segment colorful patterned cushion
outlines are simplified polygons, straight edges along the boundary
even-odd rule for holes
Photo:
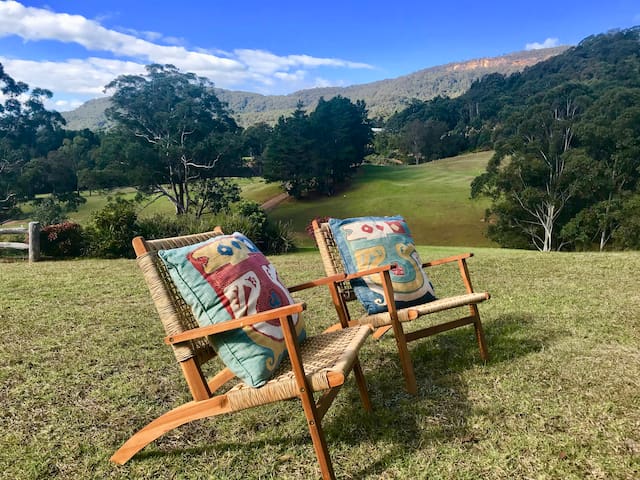
[[[160,250],[158,254],[167,267],[170,275],[187,304],[191,307],[200,326],[205,326],[294,303],[288,291],[281,283],[274,267],[248,238],[237,232],[230,235],[222,235],[194,245],[168,250]],[[248,385],[258,387],[267,382],[286,352],[283,333],[278,320],[255,324],[239,329],[210,336],[209,340],[226,366]],[[296,315],[294,323],[300,342],[306,337],[302,319]]]
[[[396,308],[404,308],[432,301],[436,299],[432,284],[423,269],[407,224],[400,215],[390,217],[361,217],[342,220],[330,218],[329,225],[344,263],[346,272],[351,273],[394,263],[398,265],[391,272]],[[378,274],[363,278],[356,279],[351,282],[356,295],[370,314],[383,312],[388,310]]]

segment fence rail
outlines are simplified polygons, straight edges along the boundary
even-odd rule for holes
[[[27,228],[0,228],[0,235],[19,234],[28,234],[28,240],[26,243],[18,242],[0,242],[0,248],[16,249],[21,250],[28,250],[29,254],[29,262],[37,262],[40,258],[40,222],[30,222]]]

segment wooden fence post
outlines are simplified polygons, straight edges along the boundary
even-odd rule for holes
[[[40,257],[40,222],[29,222],[28,229],[29,255],[29,262],[34,262],[39,261]]]

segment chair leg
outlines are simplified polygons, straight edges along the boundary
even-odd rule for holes
[[[474,324],[475,332],[480,351],[480,355],[484,362],[489,360],[488,348],[487,348],[483,329],[477,305],[470,305],[471,309],[471,312],[474,318]]]
[[[147,445],[169,431],[192,421],[229,412],[225,396],[219,396],[206,400],[197,402],[193,401],[182,405],[162,415],[154,420],[137,432],[124,443],[113,455],[110,460],[115,463],[120,464],[124,464]]]
[[[400,325],[397,331],[394,328],[394,335],[396,342],[402,369],[405,379],[406,388],[409,393],[413,395],[417,395],[417,384],[412,362],[408,349],[408,347],[405,335],[401,325]]]
[[[318,414],[312,392],[307,389],[302,389],[300,396],[307,421],[310,434],[322,475],[323,480],[335,480],[335,475],[332,463],[330,458],[326,441],[321,424],[321,418]]]
[[[365,411],[370,412],[372,411],[372,407],[369,396],[365,378],[359,360],[356,360],[353,367],[354,376],[358,387],[361,400]]]

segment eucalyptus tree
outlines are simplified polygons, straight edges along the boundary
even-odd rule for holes
[[[106,86],[104,90],[113,92],[111,99],[113,105],[106,112],[108,118],[114,122],[117,128],[129,134],[131,139],[144,149],[151,150],[139,155],[123,156],[120,160],[126,168],[137,171],[137,186],[143,192],[166,197],[171,201],[177,214],[194,213],[199,214],[214,206],[220,206],[219,197],[220,189],[233,194],[227,201],[236,200],[237,196],[228,187],[229,181],[225,178],[234,174],[240,166],[241,144],[239,138],[240,130],[227,107],[214,93],[213,84],[205,78],[189,73],[180,72],[174,65],[147,65],[145,75],[121,75]]]
[[[39,88],[30,89],[29,85],[23,82],[14,80],[4,69],[0,63],[0,220],[7,216],[15,207],[17,198],[24,193],[19,190],[19,180],[22,169],[31,159],[46,155],[49,151],[58,147],[63,137],[62,127],[64,120],[58,112],[47,110],[44,105],[45,100],[52,97],[51,91]]]
[[[621,227],[631,230],[625,226],[631,219],[626,213],[629,198],[636,194],[640,177],[640,88],[617,87],[604,89],[585,113],[582,121],[578,127],[578,131],[584,151],[593,160],[590,171],[585,173],[589,178],[589,203],[563,230],[563,235],[588,248],[593,242],[602,251],[615,236]]]
[[[566,84],[533,101],[531,106],[512,115],[505,124],[502,140],[496,144],[496,152],[489,165],[486,173],[474,180],[471,194],[486,193],[493,198],[489,236],[505,246],[531,246],[541,251],[561,249],[563,245],[559,235],[562,226],[577,213],[579,196],[588,180],[583,173],[590,171],[593,161],[583,152],[576,149],[576,124],[581,113],[589,102],[588,89],[581,85]]]

